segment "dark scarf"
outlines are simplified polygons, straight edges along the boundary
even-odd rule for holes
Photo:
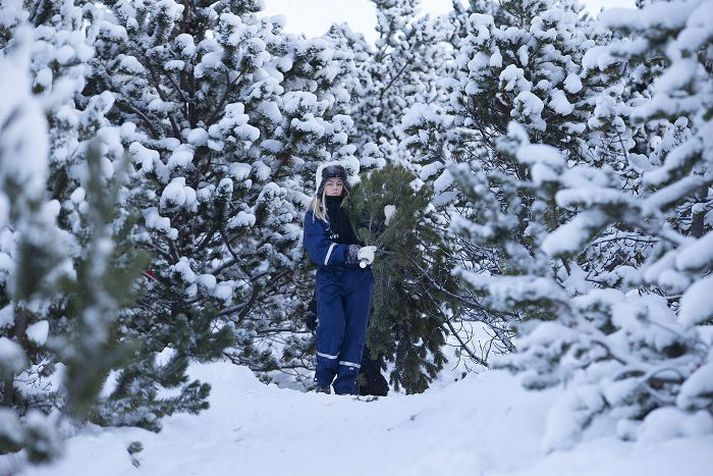
[[[361,244],[354,232],[348,216],[345,210],[341,206],[343,200],[343,196],[337,197],[325,196],[326,204],[327,216],[333,235],[331,239],[337,243],[344,244]]]

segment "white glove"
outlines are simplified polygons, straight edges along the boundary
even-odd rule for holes
[[[359,261],[359,267],[364,268],[373,263],[375,250],[376,250],[376,246],[366,246],[360,248],[358,252],[357,257]]]

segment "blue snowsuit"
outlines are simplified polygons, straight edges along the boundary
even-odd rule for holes
[[[357,394],[356,379],[360,368],[365,341],[370,308],[372,287],[374,279],[370,267],[362,269],[356,264],[347,264],[347,253],[348,245],[332,242],[334,235],[328,222],[320,220],[309,210],[305,217],[303,244],[313,262],[317,265],[316,282],[317,306],[316,380],[319,387],[328,388],[332,383],[336,394]]]

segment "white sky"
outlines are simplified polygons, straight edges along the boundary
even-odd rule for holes
[[[338,23],[347,22],[353,30],[361,32],[368,40],[373,42],[376,36],[375,29],[375,10],[373,4],[367,0],[264,0],[265,6],[265,13],[269,15],[284,15],[286,19],[285,30],[289,32],[304,33],[308,36],[318,36],[326,32],[332,23]],[[608,8],[613,6],[634,8],[635,0],[580,0],[588,10],[595,14],[603,8]],[[448,12],[452,6],[452,0],[421,0],[422,10],[425,13],[439,14]]]

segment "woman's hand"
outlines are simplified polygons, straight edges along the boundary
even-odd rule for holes
[[[368,265],[372,265],[375,256],[376,246],[366,246],[360,248],[358,252],[357,257],[359,261],[359,267],[364,268]]]

